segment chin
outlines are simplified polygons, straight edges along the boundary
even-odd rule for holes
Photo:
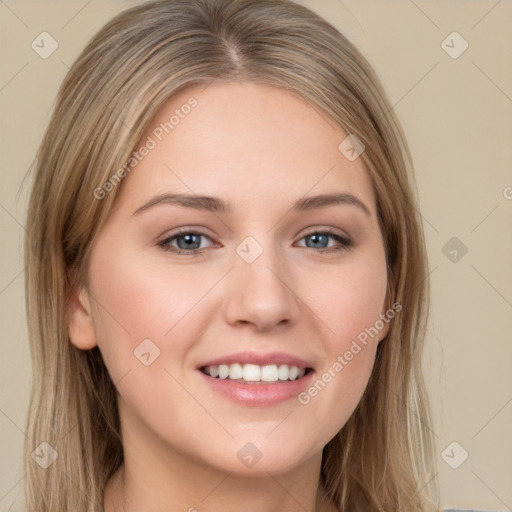
[[[274,475],[283,474],[295,470],[316,454],[321,458],[322,449],[316,450],[305,450],[305,441],[301,444],[296,441],[292,444],[287,445],[285,440],[281,440],[277,443],[271,443],[267,440],[260,442],[256,441],[232,442],[218,453],[214,455],[210,449],[204,459],[207,464],[216,468],[220,471],[242,476],[268,477],[268,472]]]

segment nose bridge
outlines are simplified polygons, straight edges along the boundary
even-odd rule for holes
[[[236,247],[233,264],[234,268],[231,273],[226,312],[228,321],[232,323],[242,322],[254,324],[260,330],[266,329],[283,322],[293,323],[297,318],[299,311],[296,297],[290,288],[289,275],[285,254],[280,253],[272,239],[268,234],[257,237],[248,236]]]

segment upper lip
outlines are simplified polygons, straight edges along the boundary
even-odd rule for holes
[[[280,365],[285,364],[291,366],[296,366],[300,368],[313,368],[310,363],[303,359],[283,352],[261,353],[244,351],[223,356],[208,361],[199,365],[198,368],[202,368],[206,366],[215,366],[223,364],[232,364],[236,363],[245,364],[253,364],[263,366],[273,364]]]

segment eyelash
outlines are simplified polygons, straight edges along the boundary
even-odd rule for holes
[[[209,238],[208,236],[203,233],[194,231],[184,230],[179,232],[178,232],[158,243],[159,246],[165,251],[180,255],[194,256],[198,256],[204,252],[205,248],[201,249],[184,250],[171,246],[170,242],[175,239],[188,234],[202,236]],[[346,250],[350,249],[353,244],[352,240],[331,230],[324,230],[320,231],[313,231],[303,236],[300,240],[302,240],[315,234],[326,235],[336,240],[341,246],[320,249],[316,249],[311,247],[304,247],[317,252],[324,253],[328,253]]]

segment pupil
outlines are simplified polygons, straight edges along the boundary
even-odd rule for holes
[[[198,241],[199,235],[193,234],[186,234],[188,235],[183,235],[179,237],[178,237],[177,241],[180,249],[195,249],[199,247],[200,243],[200,241]],[[180,244],[180,240],[185,240],[185,244]],[[197,247],[193,247],[191,246],[197,243]]]
[[[311,240],[313,240],[313,244],[317,244],[312,246],[317,248],[318,244],[322,245],[322,242],[326,242],[328,240],[327,239],[326,235],[320,234],[314,234],[307,237]],[[311,247],[310,245],[307,246]]]

